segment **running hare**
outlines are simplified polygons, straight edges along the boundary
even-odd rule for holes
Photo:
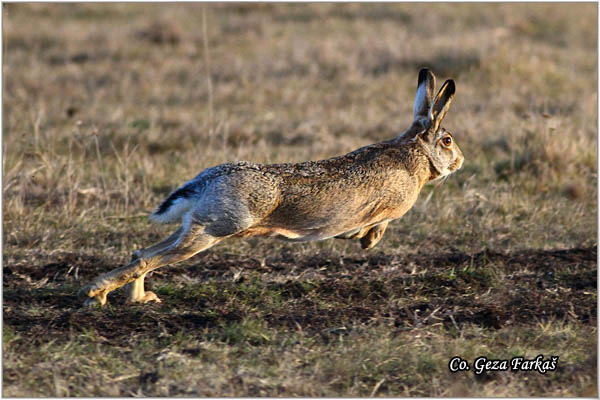
[[[462,166],[463,156],[450,133],[440,126],[455,93],[455,86],[452,80],[446,81],[434,98],[435,77],[428,69],[422,69],[419,74],[414,109],[414,120],[410,128],[396,138],[364,147],[345,155],[325,160],[291,164],[264,165],[247,162],[228,163],[207,169],[169,195],[149,218],[161,224],[181,220],[182,226],[163,242],[135,252],[129,264],[99,276],[79,292],[87,305],[106,304],[108,293],[128,283],[128,299],[133,302],[161,301],[154,293],[144,290],[144,278],[148,272],[165,265],[184,260],[230,237],[270,236],[293,241],[323,240],[330,238],[359,239],[363,249],[370,249],[382,238],[389,221],[400,217],[412,207],[424,183],[447,176]]]

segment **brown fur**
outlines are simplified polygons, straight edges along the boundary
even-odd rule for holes
[[[272,236],[288,240],[320,240],[334,237],[342,239],[359,239],[363,249],[370,249],[381,240],[389,222],[402,216],[413,206],[423,185],[432,180],[448,175],[461,167],[463,156],[450,134],[440,125],[454,95],[454,83],[448,80],[433,99],[435,77],[427,70],[421,70],[415,105],[415,119],[410,128],[397,138],[367,146],[345,155],[325,160],[291,164],[263,165],[245,162],[221,165],[206,170],[169,196],[153,216],[166,222],[180,218],[183,226],[165,241],[135,253],[130,264],[104,274],[82,289],[81,294],[88,299],[86,304],[105,304],[107,293],[128,283],[129,300],[139,302],[160,301],[156,295],[143,289],[144,278],[149,271],[168,264],[184,260],[229,237]]]

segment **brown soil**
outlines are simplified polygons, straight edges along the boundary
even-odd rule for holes
[[[190,264],[175,266],[156,272],[148,281],[164,302],[160,304],[125,306],[123,294],[118,291],[109,297],[110,305],[101,309],[84,309],[75,293],[84,282],[118,265],[117,260],[94,256],[66,253],[31,257],[5,257],[3,279],[3,323],[34,343],[68,340],[70,334],[91,330],[108,342],[120,345],[135,336],[150,337],[166,332],[171,334],[184,330],[189,334],[206,332],[256,315],[270,327],[285,330],[301,330],[321,334],[324,338],[349,331],[355,324],[386,323],[399,331],[432,324],[442,324],[450,329],[469,323],[496,330],[511,324],[527,324],[550,319],[569,319],[596,325],[597,249],[593,247],[563,250],[530,250],[507,254],[484,252],[471,255],[458,252],[450,252],[434,256],[418,254],[399,257],[375,253],[361,257],[342,257],[323,254],[303,258],[285,254],[272,259],[261,260],[208,252],[195,257]],[[189,283],[172,283],[184,275]]]

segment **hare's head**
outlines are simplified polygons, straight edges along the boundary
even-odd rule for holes
[[[442,178],[461,168],[464,158],[451,133],[440,126],[455,94],[455,85],[453,80],[448,80],[444,83],[435,97],[433,95],[435,87],[435,77],[432,72],[425,68],[420,71],[414,107],[414,121],[408,132],[410,138],[420,143],[431,163],[434,178]]]

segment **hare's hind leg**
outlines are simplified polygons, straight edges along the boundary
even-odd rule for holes
[[[147,273],[162,266],[175,263],[189,258],[198,253],[211,247],[222,239],[204,233],[204,226],[197,226],[189,231],[179,236],[176,241],[172,241],[169,245],[160,247],[160,244],[147,249],[139,253],[141,262],[144,266],[138,267],[137,278],[127,286],[128,302],[141,302],[143,303],[153,301],[159,302],[161,301],[153,292],[144,290],[144,279]],[[163,243],[167,243],[168,239]]]
[[[133,252],[130,262],[132,262],[140,258],[148,258],[148,255],[158,252],[171,245],[180,237],[185,228],[181,227],[166,239],[158,243],[147,248],[141,249]]]
[[[128,292],[128,300],[134,302],[160,301],[154,293],[144,291],[144,278],[147,273],[159,267],[184,260],[212,246],[222,239],[206,234],[203,226],[192,225],[183,228],[176,238],[172,236],[163,242],[137,253],[137,257],[130,264],[113,270],[99,277],[80,291],[80,295],[88,297],[85,303],[86,305],[105,304],[108,293],[129,283]]]
[[[160,298],[153,292],[144,290],[144,279],[147,273],[143,273],[140,277],[136,279],[132,282],[126,285],[127,299],[130,302],[139,302],[144,303],[153,301],[156,302],[161,302]]]
[[[148,302],[152,301],[161,302],[161,300],[151,291],[144,292],[144,279],[147,273],[145,273],[132,282],[126,285],[128,301],[133,302]],[[132,255],[131,262],[134,262],[139,259],[147,259],[163,251],[174,244],[184,231],[184,227],[181,227],[169,237],[163,241],[147,248],[135,251]]]

